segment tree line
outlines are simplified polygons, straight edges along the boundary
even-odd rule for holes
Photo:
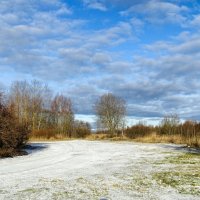
[[[130,127],[126,127],[125,124],[126,108],[126,104],[124,100],[119,97],[117,97],[112,94],[106,94],[102,96],[97,102],[95,108],[98,121],[98,124],[100,124],[100,131],[98,131],[99,134],[104,133],[108,137],[112,138],[114,136],[120,139],[126,138],[133,139],[141,139],[142,141],[153,142],[165,142],[182,143],[195,147],[200,147],[200,122],[190,120],[184,121],[186,122],[181,122],[177,114],[171,114],[164,116],[159,125],[155,126],[147,125],[141,121],[137,124]],[[147,140],[142,140],[145,138]]]
[[[12,84],[8,98],[8,104],[12,109],[20,124],[26,124],[31,131],[33,137],[46,136],[49,138],[57,135],[57,137],[84,137],[87,129],[88,134],[90,132],[90,128],[89,124],[84,122],[75,120],[72,102],[70,98],[62,94],[58,94],[54,95],[50,88],[45,84],[41,82],[35,80],[31,82],[23,81],[17,81]]]
[[[145,123],[139,123],[130,127],[127,128],[125,132],[126,132],[126,136],[131,139],[141,139],[142,141],[157,142],[165,142],[186,144],[191,147],[200,147],[200,122],[197,121],[187,120],[181,123],[177,115],[178,114],[169,114],[171,115],[164,116],[159,125],[155,126],[146,125]],[[142,140],[145,138],[147,140]]]
[[[22,146],[27,142],[28,138],[39,139],[53,139],[76,138],[83,138],[87,135],[91,133],[91,129],[90,124],[82,121],[75,120],[72,102],[71,99],[63,94],[58,94],[54,95],[51,89],[45,84],[39,81],[34,80],[30,82],[26,81],[19,81],[13,82],[7,93],[0,92],[0,148],[1,150],[0,157],[7,154],[13,155],[17,153]]]
[[[12,84],[9,90],[6,94],[0,93],[0,151],[1,153],[3,148],[5,152],[14,152],[17,148],[17,151],[26,143],[29,137],[35,139],[53,139],[76,138],[83,138],[91,134],[91,129],[90,124],[85,122],[76,120],[74,114],[73,104],[70,98],[63,94],[56,94],[55,96],[49,86],[39,81],[34,80],[30,82],[26,81],[17,81]],[[158,126],[151,126],[140,123],[130,127],[126,127],[126,102],[121,98],[116,96],[111,93],[108,93],[101,96],[96,102],[94,106],[94,111],[96,114],[98,131],[95,134],[103,133],[111,138],[115,137],[135,139],[141,137],[147,137],[155,133],[156,137],[163,136],[178,136],[184,142],[192,146],[200,146],[200,122],[188,121],[181,123],[177,115],[166,115]]]

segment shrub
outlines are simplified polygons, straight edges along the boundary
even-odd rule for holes
[[[32,131],[31,136],[33,138],[38,138],[38,139],[40,138],[45,139],[56,138],[56,130],[52,129],[43,129],[39,130],[36,130]]]
[[[82,121],[76,121],[75,124],[74,130],[75,129],[73,134],[72,137],[77,138],[84,138],[89,135],[91,134],[91,128],[89,124]]]
[[[9,110],[9,108],[1,103],[1,100],[0,102],[0,148],[1,152],[0,157],[4,157],[9,155],[11,156],[15,154],[14,152],[18,152],[23,146],[26,142],[27,142],[29,133],[27,125],[19,125],[11,110]]]
[[[131,127],[129,127],[125,130],[125,134],[128,138],[133,139],[137,138],[138,137],[143,137],[150,134],[154,131],[154,128],[150,126],[147,126],[142,124],[138,124]]]

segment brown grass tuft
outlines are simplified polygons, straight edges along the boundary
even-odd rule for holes
[[[181,137],[180,135],[162,135],[156,134],[154,131],[154,133],[141,137],[139,137],[135,139],[132,140],[138,142],[151,143],[173,143],[180,144],[184,143],[184,142]]]

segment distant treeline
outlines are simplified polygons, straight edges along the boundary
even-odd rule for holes
[[[53,139],[76,138],[83,138],[92,132],[89,124],[85,122],[76,120],[75,121],[72,103],[70,99],[63,94],[53,95],[53,93],[48,86],[38,81],[26,82],[28,81],[15,81],[11,86],[8,93],[4,93],[0,92],[0,147],[1,151],[0,156],[1,157],[8,154],[13,155],[25,144],[29,137],[35,139]]]
[[[19,124],[26,124],[31,132],[31,137],[42,137],[50,139],[51,138],[60,138],[69,137],[67,138],[76,137],[84,137],[90,133],[90,125],[84,122],[75,120],[74,115],[72,102],[70,98],[62,94],[53,95],[53,93],[48,86],[38,81],[26,82],[28,81],[17,81],[12,84],[8,98],[8,105],[11,107],[14,114],[17,117]]]
[[[115,135],[109,134],[111,133],[107,130],[100,130],[96,132],[97,133],[89,138],[94,139],[99,139],[124,140],[131,140],[139,142],[160,143],[165,143],[186,144],[190,147],[200,147],[200,122],[193,121],[189,120],[182,123],[174,124],[168,123],[162,123],[167,120],[165,119],[169,119],[174,115],[169,115],[171,116],[166,116],[158,126],[146,125],[146,123],[142,122],[140,122],[130,127],[125,128],[117,131]]]
[[[170,114],[172,115],[165,116],[162,120],[159,126],[149,126],[144,123],[139,123],[131,127],[129,127],[125,130],[125,134],[128,138],[135,139],[143,137],[149,138],[151,141],[152,135],[153,135],[159,138],[169,139],[169,142],[179,143],[184,143],[190,146],[196,147],[200,147],[200,122],[193,121],[189,121],[189,120],[182,123],[181,123],[177,114]]]
[[[51,139],[84,138],[91,134],[91,128],[89,123],[75,120],[74,113],[73,104],[70,98],[63,94],[54,95],[50,88],[44,83],[35,80],[30,82],[26,81],[17,81],[13,83],[7,93],[0,92],[0,158],[4,155],[12,155],[19,151],[28,140],[28,138],[34,139]],[[142,140],[145,138],[150,142],[155,142],[159,141],[158,138],[168,138],[167,142],[185,143],[191,146],[200,146],[200,122],[188,121],[181,123],[177,115],[170,115],[164,117],[159,126],[149,126],[142,123],[127,128],[125,123],[126,109],[126,103],[123,99],[112,94],[108,93],[103,95],[98,99],[93,107],[96,114],[98,127],[101,133],[103,132],[106,138],[118,138],[116,137]],[[98,131],[95,135],[99,136]]]
[[[109,137],[110,138],[121,139],[126,138],[130,139],[134,139],[138,141],[149,142],[165,142],[184,143],[189,146],[200,147],[200,123],[193,121],[186,121],[182,124],[177,114],[172,114],[164,116],[164,117],[158,126],[150,126],[145,124],[141,122],[133,126],[126,128],[125,123],[126,105],[124,100],[111,94],[104,94],[97,102],[96,107],[96,111],[97,119],[99,120],[100,124],[101,131],[97,131],[97,138],[102,133],[101,137],[105,138]]]

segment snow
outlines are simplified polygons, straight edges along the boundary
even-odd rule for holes
[[[82,199],[103,200],[115,199],[123,200],[142,199],[152,200],[150,199],[167,200],[173,199],[180,200],[193,200],[200,199],[198,196],[179,193],[176,189],[159,185],[156,181],[152,179],[152,174],[160,169],[153,164],[171,154],[178,155],[182,153],[176,145],[152,144],[146,144],[126,142],[115,142],[95,141],[73,140],[75,141],[55,142],[43,142],[31,144],[36,148],[29,151],[29,155],[25,156],[5,159],[0,160],[0,200],[19,199],[36,199],[40,200],[45,199]],[[170,170],[172,165],[165,165],[164,167]]]

